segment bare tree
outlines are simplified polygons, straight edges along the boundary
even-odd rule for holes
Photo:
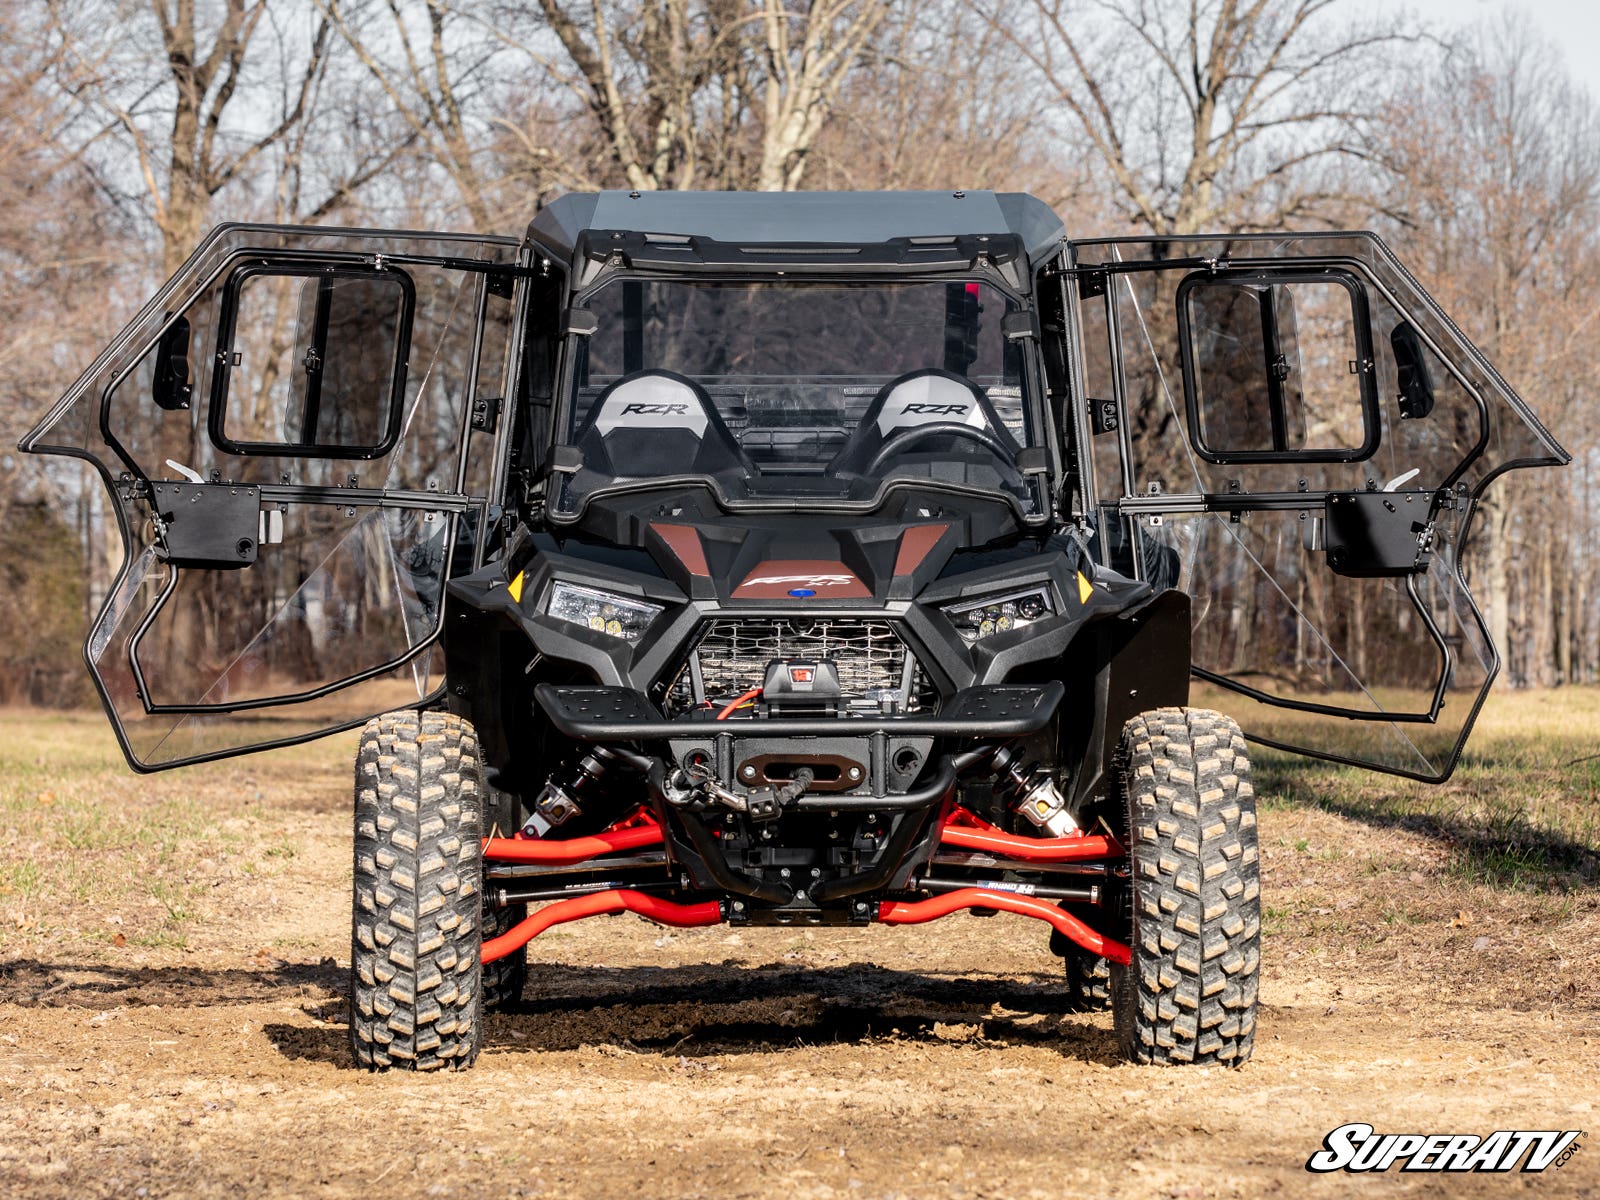
[[[1182,6],[1155,0],[1033,0],[1034,20],[1022,25],[994,16],[1010,43],[1034,68],[1059,107],[1069,137],[1082,140],[1105,168],[1109,203],[1129,221],[1161,234],[1280,226],[1310,218],[1350,194],[1327,169],[1337,160],[1362,154],[1358,129],[1374,115],[1369,83],[1390,52],[1412,35],[1392,17],[1373,24],[1335,24],[1339,0],[1197,0]]]
[[[488,122],[478,105],[494,79],[494,66],[504,47],[475,22],[463,19],[449,0],[421,0],[416,4],[393,0],[311,0],[318,11],[348,47],[397,123],[413,157],[442,172],[453,186],[470,225],[477,231],[494,231],[499,217],[492,195],[496,172],[487,160]]]
[[[542,23],[510,34],[510,23],[501,32],[566,89],[592,122],[620,183],[639,190],[703,187],[791,190],[802,185],[811,155],[850,74],[866,59],[898,0],[590,0],[538,0]]]
[[[307,119],[309,103],[325,68],[331,30],[325,18],[311,27],[305,44],[295,49],[288,87],[269,116],[262,98],[260,75],[281,72],[284,62],[271,63],[262,32],[268,10],[266,0],[144,0],[138,7],[154,29],[128,20],[127,5],[45,0],[52,22],[66,48],[59,75],[66,91],[110,118],[103,132],[114,132],[131,148],[152,217],[162,237],[164,266],[170,274],[192,249],[207,227],[212,199],[227,186],[247,179],[260,157],[281,144]],[[149,32],[154,32],[165,72],[153,71]]]
[[[863,58],[871,67],[853,73],[833,103],[833,118],[814,146],[806,181],[813,186],[848,189],[984,187],[1033,191],[1058,206],[1069,206],[1084,189],[1081,165],[1059,153],[1059,139],[1039,134],[1045,101],[1039,89],[1011,86],[1009,66],[1015,54],[1000,26],[1016,21],[1033,0],[995,0],[1007,16],[992,21],[962,0],[900,0]]]
[[[1600,574],[1593,549],[1600,540],[1600,514],[1586,495],[1600,467],[1600,444],[1588,415],[1593,403],[1593,338],[1600,329],[1600,121],[1593,101],[1549,66],[1552,51],[1520,21],[1506,16],[1463,34],[1442,62],[1396,101],[1374,151],[1389,170],[1382,193],[1395,236],[1434,292],[1576,455],[1570,470],[1534,480],[1513,473],[1489,490],[1477,520],[1477,583],[1496,642],[1506,650],[1513,682],[1546,683],[1592,678],[1600,671]]]

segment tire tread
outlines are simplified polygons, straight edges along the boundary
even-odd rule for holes
[[[1129,924],[1133,958],[1128,967],[1111,967],[1111,994],[1120,1047],[1124,1057],[1138,1062],[1241,1066],[1253,1052],[1259,965],[1260,887],[1255,805],[1247,746],[1237,725],[1228,717],[1203,709],[1167,708],[1135,716],[1124,728],[1121,761],[1127,805],[1129,846]]]

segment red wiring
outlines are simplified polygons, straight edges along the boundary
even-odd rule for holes
[[[757,687],[743,694],[719,711],[716,715],[716,720],[723,720],[728,718],[733,712],[762,695],[764,688]]]

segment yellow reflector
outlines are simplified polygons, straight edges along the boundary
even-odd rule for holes
[[[1087,603],[1093,592],[1093,586],[1084,575],[1081,571],[1077,573],[1078,591],[1080,599],[1080,603]]]
[[[508,590],[514,601],[520,604],[525,578],[525,572],[519,572],[519,574],[512,580],[508,586]]]

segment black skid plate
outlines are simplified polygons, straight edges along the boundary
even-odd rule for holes
[[[563,735],[579,740],[629,740],[760,733],[763,737],[853,735],[883,730],[889,734],[967,738],[1015,737],[1037,732],[1051,719],[1065,692],[1060,681],[1037,685],[990,685],[961,690],[939,713],[889,716],[815,716],[780,718],[737,717],[719,721],[707,715],[667,720],[640,691],[619,687],[538,685],[535,689],[536,702]]]

